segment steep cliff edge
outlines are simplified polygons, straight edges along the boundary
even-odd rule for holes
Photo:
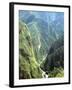
[[[21,21],[19,23],[19,79],[23,79],[38,78],[42,78],[42,71],[39,66],[37,62],[34,54],[32,42],[31,38],[27,25]]]

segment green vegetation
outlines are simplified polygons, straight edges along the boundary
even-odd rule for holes
[[[56,77],[64,77],[64,71],[62,67],[58,68],[54,67],[54,70],[49,73],[48,76],[49,78]]]
[[[34,55],[34,53],[31,39],[30,32],[29,34],[28,27],[27,28],[26,24],[24,24],[24,23],[20,21],[19,24],[19,79],[23,79],[36,78],[42,78],[42,72],[38,64]]]

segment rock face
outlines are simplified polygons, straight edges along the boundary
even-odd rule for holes
[[[39,66],[37,62],[34,54],[32,42],[30,34],[28,28],[25,23],[24,24],[21,20],[19,23],[19,79],[23,79],[38,78],[42,78],[42,71]]]

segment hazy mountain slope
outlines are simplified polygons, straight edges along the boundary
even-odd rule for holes
[[[59,27],[57,24],[55,25],[54,23],[55,21],[51,23],[48,25],[47,22],[46,22],[43,20],[39,18],[34,18],[32,21],[27,24],[31,34],[32,38],[33,45],[35,54],[36,57],[38,62],[41,62],[42,61],[44,56],[46,56],[47,53],[49,48],[50,48],[50,45],[57,40],[63,35],[63,27]],[[60,28],[62,30],[60,33]],[[57,27],[55,26],[57,25]]]

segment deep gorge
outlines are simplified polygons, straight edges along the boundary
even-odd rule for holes
[[[40,12],[33,12],[29,13],[28,11],[20,11],[19,22],[19,79],[23,79],[40,78],[46,78],[59,77],[63,77],[64,75],[64,37],[63,24],[64,26],[63,17],[63,13],[49,13],[45,12],[46,13]],[[52,18],[52,14],[53,14],[54,18]],[[47,18],[47,19],[44,18],[48,17]]]

